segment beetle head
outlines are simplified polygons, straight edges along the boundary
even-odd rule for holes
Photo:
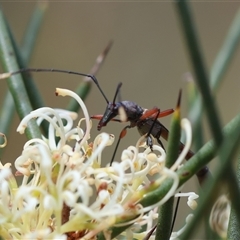
[[[102,127],[107,125],[108,122],[116,116],[118,115],[119,103],[115,103],[116,99],[117,96],[122,85],[122,83],[119,83],[116,89],[115,96],[114,94],[113,102],[109,102],[107,98],[103,92],[98,83],[97,85],[100,91],[105,99],[107,103],[107,106],[102,118],[100,120],[98,124],[97,130],[101,130]]]
[[[118,115],[118,104],[113,103],[109,102],[107,105],[107,106],[102,118],[100,120],[98,124],[97,130],[101,130],[102,127],[107,125],[108,122],[116,116]]]

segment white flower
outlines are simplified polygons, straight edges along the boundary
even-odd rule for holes
[[[23,133],[27,127],[28,121],[34,118],[40,125],[44,119],[49,123],[48,136],[44,136],[40,139],[31,139],[24,145],[22,153],[15,161],[16,175],[22,175],[22,181],[19,186],[8,165],[1,165],[0,178],[0,235],[5,239],[68,239],[95,239],[97,234],[102,231],[107,237],[112,234],[107,230],[114,225],[119,226],[135,223],[123,234],[129,239],[134,237],[141,238],[153,227],[154,221],[158,216],[156,208],[165,202],[176,193],[179,181],[178,177],[175,171],[180,165],[189,149],[189,143],[185,147],[182,154],[171,169],[165,167],[166,154],[160,146],[153,145],[154,153],[148,148],[141,151],[139,146],[145,136],[140,138],[135,147],[131,146],[124,150],[121,157],[121,162],[115,162],[111,166],[103,167],[101,161],[102,153],[105,148],[113,143],[115,136],[105,133],[101,133],[90,143],[91,122],[86,107],[80,98],[73,92],[63,89],[56,89],[58,95],[74,97],[79,103],[84,116],[74,128],[74,120],[78,118],[76,114],[65,110],[48,108],[44,107],[33,111],[20,122],[17,132]],[[152,187],[151,182],[155,177],[154,188],[159,187],[165,179],[169,178],[173,179],[173,184],[170,190],[162,200],[154,205],[143,208],[138,202]],[[125,220],[134,216],[139,218],[129,221]],[[184,120],[184,128],[188,128],[189,124]],[[138,232],[146,225],[146,230]],[[190,143],[192,138],[187,137]],[[84,122],[84,127],[81,127]]]
[[[210,216],[209,221],[210,226],[214,232],[215,232],[222,238],[226,238],[227,236],[228,225],[230,216],[231,206],[230,202],[227,196],[225,195],[221,195],[217,200],[213,206],[211,212]]]

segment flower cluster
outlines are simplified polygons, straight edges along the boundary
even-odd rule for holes
[[[10,168],[10,164],[1,165],[0,176],[0,235],[5,239],[96,239],[98,232],[103,232],[106,239],[111,239],[111,233],[109,229],[113,226],[131,225],[128,229],[120,234],[128,239],[143,239],[154,226],[154,221],[158,216],[156,209],[174,195],[177,191],[179,180],[175,171],[181,164],[189,149],[191,140],[189,127],[189,123],[184,119],[182,127],[186,130],[188,142],[174,165],[169,169],[165,167],[166,153],[160,146],[154,145],[152,153],[148,147],[140,152],[140,146],[144,137],[141,137],[135,146],[130,146],[122,152],[121,162],[114,162],[112,166],[103,167],[101,161],[104,148],[112,144],[115,136],[105,133],[99,134],[92,142],[90,137],[91,123],[86,107],[80,98],[73,92],[63,89],[56,89],[57,95],[70,96],[76,99],[79,103],[84,115],[75,128],[73,120],[77,119],[77,114],[65,110],[55,109],[45,107],[32,112],[21,121],[17,131],[23,133],[29,121],[35,118],[39,126],[43,120],[49,122],[48,136],[42,136],[42,139],[31,139],[24,145],[22,153],[15,161],[16,175],[22,177],[21,183],[18,183]],[[172,187],[161,201],[151,206],[143,207],[139,202],[147,193],[160,186],[167,177],[173,179]],[[194,206],[194,197],[190,198],[190,206]],[[172,240],[179,235],[175,232]]]

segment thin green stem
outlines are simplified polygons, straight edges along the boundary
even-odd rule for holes
[[[8,31],[6,22],[4,17],[2,11],[0,11],[0,32],[1,30],[0,39],[0,56],[4,70],[7,72],[15,71],[19,68],[11,41]],[[11,93],[13,97],[16,108],[19,116],[22,118],[31,112],[32,110],[30,102],[27,96],[27,93],[24,84],[20,75],[15,75],[8,79],[7,80],[8,85]],[[41,134],[39,129],[35,121],[31,120],[29,123],[28,128],[26,132],[28,138],[36,138],[36,137],[40,138]]]
[[[240,38],[240,11],[239,9],[230,27],[226,37],[220,50],[215,60],[211,69],[210,76],[210,86],[214,94],[223,79],[224,75],[228,68],[239,44]],[[195,136],[198,136],[197,132],[201,131],[199,126],[194,124],[196,124],[202,119],[201,116],[203,112],[203,109],[202,102],[199,95],[197,94],[190,109],[189,114],[189,118],[193,123],[193,131]]]
[[[224,42],[213,64],[210,74],[210,85],[213,91],[215,91],[218,87],[228,67],[229,66],[239,44],[240,38],[240,9],[239,9],[230,27]]]
[[[26,29],[24,36],[22,40],[21,49],[21,57],[23,61],[27,66],[28,64],[30,59],[34,48],[35,46],[36,40],[39,33],[41,27],[43,23],[44,18],[47,7],[47,2],[37,2],[36,6]]]
[[[159,208],[158,212],[159,216],[158,218],[156,231],[155,236],[155,240],[162,239],[169,239],[171,235],[172,223],[173,218],[172,218],[174,210],[174,197],[171,197],[167,202],[160,207]]]
[[[23,82],[24,80],[25,87],[33,109],[36,109],[45,106],[44,102],[38,89],[34,81],[29,74],[22,74]],[[18,47],[16,42],[11,32],[10,28],[8,28],[9,30],[9,34],[12,44],[16,57],[20,69],[25,68],[28,63],[26,63],[22,57],[22,52]],[[31,23],[29,27],[30,28],[27,32],[28,34],[36,36],[35,37],[35,38],[36,39],[32,38],[30,39],[35,42],[36,40],[37,34],[39,30],[40,25],[38,24],[34,29]],[[25,53],[25,57],[31,57],[26,54],[31,54],[30,53],[31,48],[27,53]],[[34,43],[33,43],[29,45],[29,47],[33,47]],[[39,16],[37,15],[36,15],[39,20],[40,20]],[[38,22],[34,21],[32,21],[36,24]],[[41,16],[43,17],[43,12]],[[35,11],[39,12],[37,10],[37,9]],[[32,16],[33,20],[34,16]],[[39,6],[41,5],[36,5]]]
[[[24,37],[21,49],[21,54],[24,61],[27,66],[29,62],[33,51],[33,50],[40,27],[41,23],[42,25],[43,19],[44,11],[43,11],[45,3],[43,4],[39,3],[41,4],[37,4],[36,8],[29,22],[30,23],[28,27],[27,28],[26,33]],[[5,133],[6,134],[8,133],[13,117],[15,108],[13,99],[11,94],[8,90],[7,92],[3,102],[0,114],[0,131]],[[2,153],[5,148],[1,148],[0,151],[0,156]]]
[[[180,121],[181,121],[180,114],[180,99],[179,99],[177,108],[176,109],[173,114],[168,142],[167,152],[166,159],[166,167],[170,168],[174,163],[178,157],[179,153],[179,145],[181,132]],[[157,225],[155,239],[169,239],[169,238],[171,234],[172,224],[172,220],[174,205],[174,197],[171,197],[166,203],[161,206],[160,206],[158,211],[159,215],[157,222]]]
[[[193,136],[198,136],[193,138],[192,143],[194,151],[196,151],[200,149],[203,146],[204,142],[204,135],[202,129],[203,129],[201,116],[199,116],[195,121],[190,115],[190,113],[188,117],[192,124]],[[188,79],[189,80],[187,86],[187,97],[189,113],[193,108],[195,111],[198,106],[195,105],[196,96],[199,96],[198,92],[196,91],[196,87],[193,81],[193,78],[191,74],[189,74]],[[199,102],[201,101],[199,98]]]
[[[206,109],[207,114],[207,118],[215,141],[217,146],[221,146],[220,145],[222,141],[222,137],[221,126],[215,102],[211,94],[209,85],[208,83],[209,81],[201,52],[198,41],[196,30],[189,6],[186,0],[175,0],[177,9],[179,13],[179,18],[182,24],[183,31],[186,39],[186,43],[188,47],[190,57],[193,67],[197,84],[201,93],[203,102]]]

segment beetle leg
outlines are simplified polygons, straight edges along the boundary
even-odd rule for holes
[[[114,160],[116,153],[117,150],[120,142],[123,137],[125,137],[126,133],[127,135],[127,130],[128,128],[132,128],[131,125],[127,125],[129,126],[124,127],[120,133],[117,144],[116,145],[112,158],[110,164],[111,167],[112,163]]]
[[[147,118],[152,117],[152,115],[160,112],[160,109],[156,107],[153,108],[148,110],[149,109],[145,110],[145,111],[140,118],[140,120],[143,120]]]
[[[149,135],[147,135],[146,138],[146,142],[147,146],[149,146],[152,152],[153,150],[153,144],[152,137]]]
[[[159,144],[164,150],[165,151],[166,151],[160,139],[157,138],[157,141]]]
[[[158,109],[157,113],[155,115],[154,121],[150,128],[146,137],[147,138],[146,142],[148,147],[149,146],[151,150],[152,152],[153,150],[153,144],[152,139],[150,135],[152,131],[157,120],[158,116],[160,112],[160,109]],[[159,139],[156,140],[161,143],[159,143],[163,148],[165,150],[163,146],[163,145]],[[161,136],[161,131],[160,134]]]
[[[157,118],[159,118],[167,116],[173,113],[175,111],[172,109],[168,109],[166,110],[165,110],[159,113]]]
[[[146,110],[141,117],[140,120],[143,120],[150,117],[153,118],[155,118],[157,115],[157,118],[159,118],[167,116],[173,113],[175,111],[172,109],[168,109],[161,112],[159,108],[155,107],[149,110]]]

